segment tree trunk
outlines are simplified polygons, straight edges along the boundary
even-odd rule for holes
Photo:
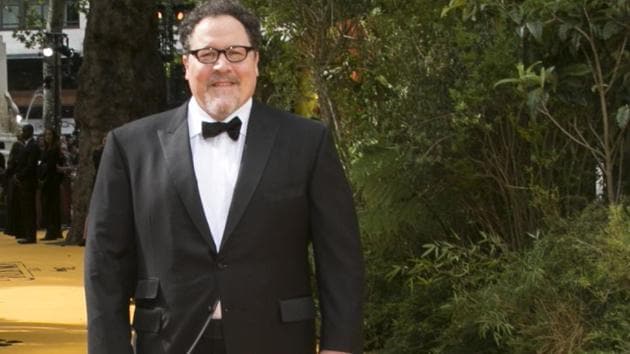
[[[44,58],[43,63],[43,79],[45,83],[43,93],[43,111],[42,116],[45,128],[52,127],[54,122],[54,118],[58,113],[60,118],[60,114],[61,110],[59,97],[61,93],[61,71],[60,69],[61,59],[58,51],[55,47],[54,54],[49,58]],[[63,29],[64,15],[64,0],[48,0],[48,10],[46,26],[46,32],[51,33],[61,33]],[[57,37],[48,37],[46,46],[54,46],[50,41]]]
[[[77,178],[73,184],[72,228],[67,239],[67,243],[77,243],[81,241],[90,198],[95,170],[92,160],[92,154],[108,131],[127,122],[165,109],[165,80],[157,37],[157,19],[155,15],[155,0],[114,0],[110,1],[90,0],[89,5],[88,23],[84,40],[84,60],[79,73],[79,83],[75,113],[75,117],[80,128],[80,157]]]

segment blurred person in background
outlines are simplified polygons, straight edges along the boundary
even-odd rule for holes
[[[22,138],[24,142],[24,147],[21,153],[18,155],[15,174],[12,177],[12,181],[18,186],[18,190],[21,218],[20,232],[17,236],[17,242],[21,244],[28,244],[37,242],[36,234],[37,230],[36,219],[36,195],[38,183],[38,164],[41,151],[36,140],[33,135],[34,129],[32,125],[27,124],[22,127]]]
[[[42,217],[43,225],[46,230],[44,240],[54,240],[62,237],[61,228],[61,212],[60,189],[61,183],[64,176],[62,170],[66,162],[61,150],[59,140],[55,131],[50,128],[46,128],[43,137],[44,144],[39,171],[39,175],[41,187],[41,195]]]
[[[8,235],[16,236],[21,233],[21,219],[19,197],[19,187],[13,177],[17,169],[17,162],[24,148],[24,145],[21,132],[20,134],[16,134],[16,140],[12,145],[10,150],[4,175],[5,192],[6,210],[6,227],[4,233]]]

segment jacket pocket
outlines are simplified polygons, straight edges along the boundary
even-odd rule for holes
[[[152,333],[159,333],[162,323],[162,309],[158,308],[154,308],[150,309],[146,308],[136,308],[134,314],[133,323],[133,327],[137,332]]]
[[[145,279],[138,280],[134,296],[135,300],[149,300],[157,298],[157,296],[159,289],[159,278],[149,278]]]
[[[295,298],[293,298],[279,301],[280,313],[282,322],[294,322],[299,321],[310,320],[315,318],[315,307],[313,299],[311,296]]]

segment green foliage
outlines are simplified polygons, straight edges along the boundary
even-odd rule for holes
[[[49,2],[52,0],[32,0],[23,2],[24,10],[24,18],[22,21],[23,25],[22,28],[15,29],[12,33],[12,37],[23,43],[26,48],[30,48],[43,47],[45,44],[45,32],[49,14],[44,14],[44,18],[39,11],[41,5],[48,4],[48,10],[50,7]],[[89,0],[78,0],[73,4],[77,9],[79,11],[87,14],[89,7]],[[59,5],[66,6],[63,2],[59,2]],[[39,5],[36,7],[33,5]]]
[[[408,262],[393,266],[389,276],[390,284],[406,295],[399,298],[400,303],[389,307],[399,309],[391,318],[391,337],[386,340],[383,353],[518,353],[625,352],[630,346],[630,280],[627,269],[630,259],[630,209],[593,207],[560,228],[543,235],[531,235],[534,239],[532,248],[523,252],[510,251],[499,238],[485,235],[476,243],[466,243],[456,239],[452,242],[440,241],[425,245],[426,251],[422,256],[410,258]]]
[[[540,109],[546,105],[549,99],[549,94],[546,89],[546,84],[555,82],[555,69],[553,66],[548,68],[542,67],[535,73],[535,69],[540,66],[541,62],[537,62],[526,68],[522,63],[517,64],[518,77],[499,80],[495,85],[495,87],[506,84],[512,84],[516,85],[521,93],[527,96],[527,104],[531,116],[536,117]]]
[[[609,1],[605,0],[583,1],[555,0],[500,1],[496,0],[452,0],[444,10],[444,15],[458,9],[466,19],[479,19],[502,22],[514,28],[523,44],[522,68],[538,60],[544,68],[555,68],[555,72],[543,69],[538,74],[528,71],[520,72],[517,78],[501,80],[501,84],[510,83],[515,84],[520,92],[525,91],[524,99],[527,103],[533,117],[541,113],[572,142],[587,150],[594,158],[592,163],[600,166],[604,172],[607,202],[614,203],[620,201],[623,172],[615,173],[623,159],[627,124],[625,107],[630,100],[628,85],[630,74],[628,40],[630,36],[630,27],[626,24],[630,11],[630,2],[626,0]],[[584,107],[583,112],[577,111],[569,117],[563,115],[566,109],[570,109],[577,104]],[[546,87],[531,85],[537,81],[546,82],[551,77],[553,84]]]
[[[511,76],[515,64],[521,60],[521,46],[510,27],[500,22],[486,22],[480,23],[466,22],[457,26],[455,41],[459,66],[459,77],[450,87],[449,94],[453,101],[454,114],[451,125],[456,137],[453,143],[453,155],[449,166],[463,192],[461,198],[469,203],[469,218],[475,221],[483,231],[498,233],[514,247],[521,247],[529,243],[523,235],[536,229],[547,217],[578,210],[584,203],[574,203],[586,197],[582,195],[590,178],[589,168],[585,163],[588,154],[575,148],[567,148],[567,142],[547,121],[528,116],[526,99],[532,86],[536,88],[529,98],[530,106],[535,106],[546,99],[546,92],[540,88],[554,85],[553,71],[541,68],[540,64],[533,64],[526,68],[524,64],[520,64],[520,77],[514,80],[525,88],[520,92],[496,84],[503,78]]]
[[[592,301],[601,298],[612,275],[594,271],[597,258],[583,253],[583,234],[598,240],[607,215],[598,210],[580,219],[564,219],[577,214],[593,199],[594,163],[592,154],[576,145],[540,113],[541,107],[551,108],[554,115],[583,124],[577,131],[588,135],[588,123],[599,111],[593,102],[593,68],[569,48],[576,33],[575,26],[552,26],[539,7],[550,1],[384,0],[351,2],[317,1],[310,3],[291,1],[284,3],[250,0],[263,15],[267,42],[262,54],[258,97],[290,110],[301,99],[300,82],[307,74],[318,96],[322,119],[333,128],[356,195],[366,258],[368,298],[365,314],[366,349],[386,353],[474,353],[614,351],[628,344],[624,332],[610,329],[622,325],[628,309],[618,299],[603,305]],[[623,99],[613,107],[618,127],[627,123]],[[616,38],[623,30],[611,25],[601,27],[601,37]],[[450,15],[449,5],[463,12],[466,21]],[[569,8],[571,2],[559,1],[547,11]]]
[[[260,73],[260,83],[257,88],[257,94],[258,98],[267,103],[286,110],[292,110],[296,102],[300,99],[299,80],[299,59],[291,49],[291,43],[285,40],[283,30],[273,27],[267,29],[265,38],[261,52]]]
[[[43,45],[45,40],[44,30],[46,26],[46,18],[41,16],[40,11],[35,11],[33,5],[38,5],[40,6],[49,0],[37,0],[31,3],[29,2],[24,2],[23,6],[25,6],[24,15],[24,19],[22,19],[23,27],[17,29],[12,32],[12,37],[23,43],[26,48],[34,48]]]

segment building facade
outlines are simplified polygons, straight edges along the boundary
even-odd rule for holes
[[[25,30],[34,32],[44,23],[48,11],[47,0],[0,0],[0,34],[6,46],[6,62],[7,74],[5,78],[0,78],[5,80],[8,93],[17,107],[23,123],[27,122],[36,126],[36,131],[40,131],[42,126],[42,88],[44,84],[42,47],[36,45],[32,48],[27,48],[26,44],[15,37],[16,31]],[[67,134],[71,133],[73,129],[73,116],[77,85],[77,74],[80,64],[86,20],[85,14],[80,11],[78,0],[64,0],[64,17],[63,32],[68,38],[67,46],[75,51],[78,55],[73,58],[62,58],[61,63],[62,76],[61,93],[62,117],[64,124],[62,124],[62,133]]]

